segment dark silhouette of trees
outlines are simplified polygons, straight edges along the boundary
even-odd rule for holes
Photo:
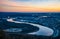
[[[0,31],[0,39],[4,39],[5,38],[5,34],[3,30],[1,28]]]

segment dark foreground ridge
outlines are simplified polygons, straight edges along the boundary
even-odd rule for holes
[[[54,37],[42,36],[33,35],[23,34],[14,34],[10,35],[6,34],[1,30],[0,31],[0,39],[57,39],[58,38],[59,39],[59,37],[53,38]],[[13,35],[14,35],[14,36],[13,37]]]

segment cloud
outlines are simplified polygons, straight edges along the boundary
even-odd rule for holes
[[[56,3],[60,3],[60,1],[58,0],[8,0],[12,2],[23,3],[27,5],[29,4],[32,5],[38,5],[43,4],[41,5],[51,4],[49,3],[53,4]]]
[[[28,2],[33,0],[9,0],[9,1],[20,2]]]
[[[42,6],[40,7],[45,6],[57,6],[55,5],[59,6],[60,3],[59,0],[2,0],[2,3],[0,2],[1,5],[8,6],[39,6],[37,7]],[[17,3],[17,1],[18,1],[18,2]],[[47,3],[47,1],[48,1],[48,2]]]
[[[60,0],[8,0],[11,1],[19,1],[24,2],[28,1],[26,2],[30,1],[33,2],[31,1],[36,2],[38,1],[41,2],[53,1],[60,1]]]

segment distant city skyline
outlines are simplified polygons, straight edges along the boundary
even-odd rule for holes
[[[60,12],[60,0],[0,0],[0,12]]]

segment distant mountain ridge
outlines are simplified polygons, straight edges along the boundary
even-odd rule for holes
[[[22,12],[0,12],[0,17],[4,16],[2,17],[9,16],[30,16],[28,17],[34,16],[32,17],[36,16],[34,17],[43,16],[60,16],[60,12],[44,12],[46,13],[42,12],[44,13],[39,12],[41,13],[37,12],[33,13],[34,12],[29,13],[31,12],[28,13],[24,12],[26,13]]]

